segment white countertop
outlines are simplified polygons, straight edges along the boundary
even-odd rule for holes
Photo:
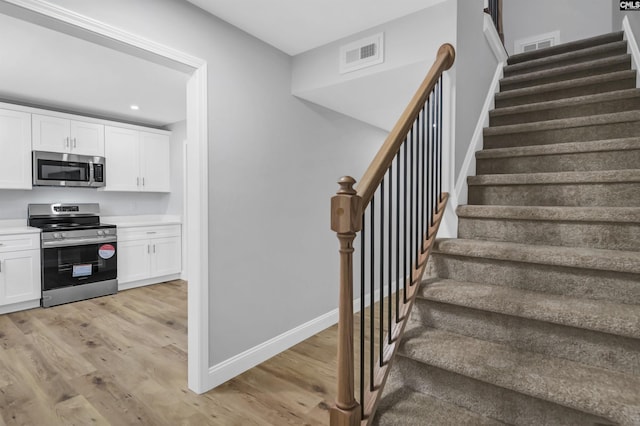
[[[26,225],[26,219],[17,219],[15,220],[0,220],[0,235],[11,235],[20,234],[39,233],[42,231],[38,228],[32,227]]]
[[[181,217],[176,215],[139,215],[135,216],[101,216],[101,223],[113,224],[120,228],[163,225],[178,225],[182,224]]]

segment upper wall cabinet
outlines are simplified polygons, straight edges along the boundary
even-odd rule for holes
[[[162,192],[170,192],[170,139],[168,134],[153,133],[122,128],[107,126],[105,128],[106,185],[102,190],[109,191]]]
[[[0,109],[0,189],[32,189],[31,159],[31,113]]]
[[[104,125],[84,122],[43,115],[33,114],[32,121],[32,144],[33,150],[76,154],[78,155],[101,156],[105,156],[104,139]]]

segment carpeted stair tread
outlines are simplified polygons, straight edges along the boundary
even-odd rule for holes
[[[552,67],[556,65],[571,61],[578,62],[587,60],[592,57],[600,57],[613,56],[622,52],[626,52],[627,44],[626,40],[620,40],[600,45],[588,47],[582,49],[565,52],[529,60],[511,65],[507,65],[504,69],[504,75],[517,73],[525,71],[529,69],[545,67]]]
[[[506,346],[435,329],[425,328],[409,324],[405,338],[400,348],[401,355],[425,364],[436,367],[517,392],[612,420],[624,425],[640,425],[640,377],[589,366],[571,361],[517,350]]]
[[[590,116],[567,118],[530,123],[526,123],[500,126],[485,128],[483,132],[484,136],[504,135],[544,131],[545,130],[552,130],[603,125],[615,123],[619,123],[640,121],[640,110],[631,111],[609,114],[602,114]]]
[[[511,65],[547,56],[550,56],[562,53],[615,42],[623,40],[624,33],[621,31],[610,33],[561,44],[554,46],[529,52],[527,52],[511,55],[506,62]]]
[[[531,95],[538,95],[542,93],[554,92],[560,90],[606,83],[608,82],[635,78],[636,72],[632,70],[620,71],[592,76],[568,80],[559,82],[549,83],[503,92],[496,93],[495,98],[496,103],[502,100],[516,98]]]
[[[582,248],[523,244],[519,243],[462,239],[441,239],[435,242],[434,253],[456,256],[481,258],[535,264],[618,272],[640,274],[640,252],[630,251]]]
[[[534,320],[606,333],[615,335],[640,339],[640,306],[564,296],[493,285],[457,281],[445,279],[432,279],[422,283],[418,297],[427,300]]]
[[[507,107],[497,108],[490,111],[490,117],[498,117],[513,114],[521,114],[531,112],[569,107],[574,107],[580,104],[592,104],[615,100],[617,101],[635,97],[640,97],[640,89],[636,88],[587,95],[536,103]]]
[[[594,141],[580,142],[572,142],[543,145],[531,145],[515,147],[497,148],[481,150],[476,153],[476,159],[484,159],[505,158],[523,156],[536,156],[566,154],[572,154],[592,152],[600,152],[624,150],[635,150],[640,149],[640,137],[634,137],[630,138],[624,138]]]
[[[523,84],[530,86],[536,85],[535,81],[547,79],[560,78],[571,79],[569,75],[579,73],[590,72],[592,76],[600,72],[600,74],[617,70],[631,69],[631,54],[623,54],[579,63],[555,68],[529,72],[502,78],[500,82],[501,91],[510,91],[509,87],[516,85]]]
[[[433,426],[500,426],[505,424],[476,414],[462,407],[432,397],[400,385],[393,387],[388,382],[376,416],[373,422],[373,426],[408,426],[412,425]]]
[[[638,169],[568,172],[530,173],[508,174],[500,174],[473,176],[468,177],[468,184],[477,186],[516,185],[542,185],[565,184],[587,184],[610,183],[632,183],[636,182],[640,183],[640,168]]]
[[[504,206],[462,205],[457,208],[456,213],[459,218],[497,219],[514,220],[542,221],[600,222],[640,224],[640,207],[581,207],[549,206]]]

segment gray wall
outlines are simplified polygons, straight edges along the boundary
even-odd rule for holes
[[[209,111],[210,235],[210,311],[212,347],[209,363],[216,364],[329,311],[337,306],[337,239],[329,230],[329,198],[337,189],[335,182],[343,174],[360,175],[385,136],[383,132],[356,121],[299,100],[290,95],[291,75],[291,60],[289,56],[183,1],[173,0],[114,0],[107,2],[88,2],[84,0],[58,0],[61,6],[192,54],[208,62],[209,82],[208,105]]]
[[[619,0],[612,0],[612,31],[618,31],[622,29],[622,23],[624,16],[628,16],[631,27],[636,38],[636,40],[640,40],[640,11],[620,11],[619,6]]]
[[[514,50],[514,41],[524,38],[559,30],[561,43],[568,42],[605,33],[611,32],[612,12],[612,6],[610,2],[605,0],[505,0],[503,4],[503,20],[505,39],[505,47],[510,55]]]
[[[439,47],[446,42],[455,43],[456,29],[455,14],[456,0],[447,0],[416,13],[394,20],[295,56],[293,60],[293,71],[292,92],[297,96],[368,123],[390,132],[432,65]],[[341,46],[378,33],[384,33],[384,63],[344,74],[339,74],[339,52]]]
[[[457,0],[457,36],[455,72],[456,88],[455,177],[457,178],[470,143],[488,91],[489,86],[496,71],[497,61],[484,35],[483,29],[484,13],[479,4],[465,0]]]

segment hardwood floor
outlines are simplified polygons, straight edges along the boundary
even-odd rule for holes
[[[155,425],[324,425],[328,423],[328,406],[334,399],[337,326],[332,327],[202,396],[188,390],[186,380],[187,321],[186,284],[183,280],[166,283],[130,290],[114,295],[50,308],[0,315],[0,426],[27,425]]]

